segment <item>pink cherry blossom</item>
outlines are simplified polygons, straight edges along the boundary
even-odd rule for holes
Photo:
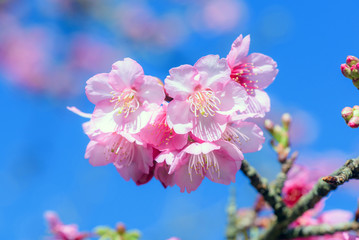
[[[173,182],[180,187],[180,191],[184,192],[186,189],[188,193],[197,189],[201,183],[205,176],[206,177],[215,182],[224,184],[228,184],[231,182],[235,182],[235,176],[240,168],[243,159],[243,155],[236,146],[226,141],[220,140],[214,143],[208,142],[199,143],[197,142],[192,143],[186,147],[176,155],[170,168],[169,174],[173,174]]]
[[[295,165],[290,171],[288,175],[288,178],[284,185],[282,192],[283,194],[283,199],[287,206],[292,207],[296,204],[301,197],[309,192],[317,181],[317,179],[311,171],[303,166]]]
[[[88,158],[90,163],[94,166],[101,166],[113,163],[120,175],[127,181],[131,179],[138,185],[146,183],[152,178],[154,169],[152,168],[153,164],[153,152],[152,147],[148,146],[136,139],[132,136],[123,132],[103,133],[97,133],[89,137],[91,140],[89,143],[86,150],[85,158]],[[87,125],[90,133],[95,132],[91,126]]]
[[[119,61],[113,64],[111,72],[108,74],[105,73],[96,75],[87,81],[86,93],[90,101],[96,105],[95,109],[92,115],[92,119],[94,123],[101,131],[106,133],[118,131],[124,131],[130,133],[137,133],[146,126],[150,119],[153,110],[159,107],[163,101],[165,96],[163,89],[163,84],[156,78],[144,75],[142,67],[135,61],[126,57],[123,61]]]
[[[240,151],[244,153],[255,152],[261,149],[265,139],[263,135],[263,131],[255,124],[250,122],[238,121],[231,121],[227,126],[222,136],[222,139],[230,142],[237,146]]]
[[[165,89],[167,94],[174,99],[169,103],[167,113],[167,121],[169,125],[177,134],[184,134],[190,132],[198,138],[204,141],[215,141],[219,139],[224,131],[228,120],[228,116],[238,110],[243,111],[248,107],[245,103],[247,99],[247,95],[243,87],[230,81],[230,70],[225,59],[219,59],[219,55],[208,55],[198,60],[194,66],[184,65],[170,70],[170,74],[165,81]]]
[[[354,235],[347,232],[343,232],[345,233],[342,233],[342,238],[345,240],[359,240],[359,235]]]
[[[175,133],[173,129],[168,126],[167,121],[167,107],[168,103],[164,102],[162,106],[158,110],[154,111],[149,122],[147,126],[140,131],[139,135],[142,140],[147,143],[150,144],[157,149],[161,151],[167,149],[181,149],[187,144],[188,134],[179,134]]]
[[[250,37],[248,34],[244,39],[241,34],[233,43],[230,51],[227,57],[228,64],[231,70],[231,78],[246,89],[248,96],[247,102],[249,106],[246,112],[254,114],[254,117],[263,117],[265,113],[270,110],[270,100],[267,94],[262,90],[272,83],[278,72],[276,62],[268,56],[258,53],[253,53],[248,55],[250,41]]]
[[[169,174],[169,171],[174,159],[179,152],[175,150],[169,151],[167,150],[162,152],[155,158],[156,163],[155,172],[154,174],[155,178],[159,180],[165,188],[175,185],[174,176],[176,175],[172,174]]]
[[[78,231],[78,226],[75,224],[71,224],[67,225],[63,224],[56,213],[51,211],[47,211],[44,216],[48,223],[50,230],[53,235],[53,239],[56,240],[80,240],[85,239],[91,235],[88,233],[82,233]]]

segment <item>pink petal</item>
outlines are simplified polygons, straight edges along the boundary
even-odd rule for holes
[[[209,88],[214,91],[218,91],[222,90],[225,84],[231,80],[230,75],[231,71],[227,63],[226,59],[219,59],[219,55],[208,55],[201,58],[195,63],[194,67],[198,70],[201,77],[200,81],[203,88]]]
[[[190,108],[189,104],[185,101],[172,100],[168,105],[167,110],[167,120],[169,127],[174,129],[174,131],[178,134],[184,134],[189,132],[193,127],[192,119],[194,115],[191,111]]]
[[[234,122],[228,127],[232,127],[236,129],[241,134],[237,134],[236,137],[235,142],[230,141],[235,144],[243,153],[256,152],[260,150],[265,140],[263,136],[263,132],[256,124],[248,122]]]
[[[87,79],[85,90],[86,90],[86,94],[88,98],[92,103],[96,104],[103,100],[107,99],[111,99],[113,96],[111,93],[113,90],[109,83],[109,74],[107,73],[102,73],[96,75],[88,80]]]
[[[220,151],[225,152],[228,156],[230,158],[236,162],[236,168],[239,170],[241,166],[242,161],[244,158],[243,154],[235,145],[230,143],[226,141],[221,140],[216,142],[216,145],[221,146]]]
[[[169,165],[166,164],[166,162],[160,162],[162,163],[157,163],[155,168],[155,172],[154,174],[155,178],[159,180],[166,189],[167,186],[171,186],[175,185],[174,176],[174,174],[169,174]]]
[[[220,93],[218,96],[218,100],[219,98],[221,104],[219,105],[220,109],[219,113],[225,115],[229,115],[239,110],[240,111],[244,111],[247,107],[247,103],[246,103],[248,96],[246,90],[239,84],[233,81],[229,81],[226,85],[224,89]]]
[[[253,53],[243,60],[243,61],[247,63],[253,63],[253,74],[247,76],[249,80],[259,81],[255,85],[260,89],[264,89],[273,82],[278,72],[277,65],[277,64],[271,57],[258,53]]]
[[[158,79],[154,77],[148,76],[146,76],[142,79],[144,80],[141,86],[137,87],[137,95],[139,98],[140,102],[144,104],[145,105],[150,104],[161,105],[164,100],[165,96],[163,85],[163,83]]]
[[[136,79],[137,79],[144,75],[144,73],[142,67],[135,61],[129,58],[126,58],[122,61],[118,61],[113,64],[111,72],[109,74],[109,84],[116,90],[121,92],[123,89],[132,87]]]
[[[187,164],[182,165],[176,169],[175,173],[174,174],[174,180],[175,184],[179,186],[181,192],[184,192],[185,190],[189,193],[197,189],[201,183],[203,179],[203,177],[193,172],[192,177],[192,179],[190,176],[188,170],[188,161],[187,159]]]
[[[110,103],[105,100],[97,104],[92,115],[92,120],[96,128],[97,128],[103,132],[107,133],[108,132],[114,132],[119,129],[118,128],[118,124],[121,123],[121,118],[116,109],[114,109],[114,104]]]
[[[127,117],[122,114],[119,115],[117,119],[121,119],[118,129],[125,132],[133,134],[139,133],[141,129],[142,129],[147,125],[150,120],[151,116],[152,113],[143,109],[143,107],[139,107],[135,112],[130,113]]]
[[[215,150],[221,149],[220,148],[220,147],[213,143],[208,142],[198,143],[197,144],[196,142],[191,144],[184,149],[183,148],[183,152],[185,152],[189,154],[196,155],[203,154],[201,153],[206,154]]]
[[[152,148],[150,148],[138,145],[136,143],[132,143],[134,144],[134,155],[132,160],[130,164],[124,163],[120,161],[116,161],[114,164],[117,170],[123,178],[128,182],[131,178],[135,182],[139,181],[143,176],[145,174],[150,174],[150,167],[154,166],[153,165],[152,150]]]
[[[237,65],[243,63],[243,59],[248,55],[250,41],[250,37],[248,34],[243,40],[243,36],[241,34],[233,43],[230,51],[228,55],[227,54],[227,59],[229,66],[231,69]]]
[[[82,112],[82,111],[77,108],[73,106],[74,107],[66,107],[68,110],[82,117],[87,118],[91,118],[92,114]]]
[[[214,116],[210,116],[206,117],[199,115],[200,116],[194,118],[194,125],[195,125],[191,132],[194,136],[204,141],[208,141],[210,142],[214,141],[219,140],[226,127],[227,120],[226,116],[216,113]]]
[[[259,97],[255,96],[248,95],[247,102],[247,108],[244,112],[243,110],[243,114],[249,115],[252,117],[257,118],[261,118],[265,116],[266,110],[268,110],[270,102],[269,98],[265,98],[269,96],[264,92],[260,90],[256,90],[255,93],[257,94],[258,92],[258,96]]]
[[[194,79],[198,72],[193,66],[187,65],[182,65],[182,66],[175,68],[170,69],[169,74],[170,72],[170,76],[168,76],[165,80],[165,89],[168,95],[176,100],[186,100],[186,99],[193,91],[196,86],[200,83]]]
[[[96,166],[103,166],[108,164],[112,162],[111,161],[109,157],[107,156],[107,152],[106,145],[100,143],[95,141],[90,141],[87,147],[85,155],[85,158],[88,158],[91,165]]]

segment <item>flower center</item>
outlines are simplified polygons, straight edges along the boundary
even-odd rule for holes
[[[119,135],[113,139],[113,141],[108,144],[107,150],[107,154],[105,153],[106,157],[110,159],[114,164],[120,166],[124,166],[122,165],[128,166],[131,164],[134,157],[134,143],[129,142],[127,139],[120,135]]]
[[[212,116],[214,116],[216,111],[220,110],[219,109],[217,105],[221,104],[220,103],[220,100],[216,97],[214,92],[210,89],[205,89],[207,90],[201,90],[197,91],[191,95],[188,99],[191,105],[190,106],[191,111],[195,114],[196,117],[200,116],[198,115],[200,114],[205,117]]]
[[[218,161],[215,156],[213,152],[210,152],[206,154],[201,154],[191,155],[189,160],[188,171],[190,176],[191,182],[192,180],[192,171],[194,170],[196,174],[201,176],[203,178],[206,173],[208,173],[210,178],[213,179],[215,174],[217,173],[218,180],[220,178],[220,174]]]
[[[138,100],[136,95],[136,91],[130,88],[128,88],[119,94],[119,93],[114,91],[112,92],[113,96],[110,102],[115,102],[115,104],[114,109],[118,109],[118,114],[120,114],[124,113],[126,118],[130,113],[137,111],[136,110],[139,108],[140,104]]]
[[[166,114],[164,114],[154,122],[149,124],[153,127],[149,130],[151,130],[152,138],[152,144],[156,146],[157,147],[161,146],[163,144],[168,145],[170,141],[174,136],[175,133],[174,132],[168,125],[166,119]]]
[[[257,82],[258,84],[258,80],[250,80],[249,77],[255,75],[259,74],[253,71],[259,69],[255,67],[254,67],[253,63],[245,63],[237,66],[232,69],[231,78],[235,81],[243,86],[246,90],[248,94],[253,95],[255,89],[258,89]]]

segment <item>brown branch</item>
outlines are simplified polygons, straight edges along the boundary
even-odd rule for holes
[[[329,235],[333,234],[337,232],[342,232],[354,230],[356,231],[359,230],[359,223],[357,222],[347,222],[349,223],[344,223],[333,225],[325,224],[313,226],[296,227],[292,229],[290,229],[281,234],[280,238],[283,239],[289,239],[302,237],[317,236],[325,235]]]
[[[284,203],[281,197],[274,192],[272,188],[269,187],[267,179],[260,176],[256,170],[251,166],[249,164],[246,160],[242,160],[241,170],[250,180],[251,185],[262,195],[264,199],[273,209],[275,214],[278,218],[282,218],[286,216],[287,215],[289,210]]]
[[[341,185],[350,180],[351,179],[359,179],[359,161],[355,161],[358,159],[349,159],[341,169],[340,173],[330,175],[330,176],[323,177],[322,180],[332,185],[336,186]]]
[[[265,232],[259,239],[272,240],[276,240],[280,235],[288,226],[291,223],[299,217],[306,211],[312,208],[324,197],[328,195],[331,191],[336,189],[338,185],[329,184],[320,179],[310,192],[300,198],[296,205],[288,212],[283,221],[275,221]],[[336,176],[341,175],[342,172],[346,172],[346,176],[349,176],[347,180],[351,179],[356,178],[359,173],[359,158],[347,160],[347,162],[345,165],[331,174],[331,176]]]

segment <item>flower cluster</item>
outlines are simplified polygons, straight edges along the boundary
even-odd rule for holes
[[[343,118],[348,126],[352,128],[358,128],[359,126],[359,106],[357,105],[356,104],[353,108],[349,107],[345,107],[342,111],[341,113]]]
[[[348,56],[345,64],[341,64],[341,70],[344,76],[352,80],[355,87],[359,88],[359,71],[358,73],[359,65],[359,60],[357,57],[353,56]]]
[[[163,84],[158,78],[145,75],[141,66],[135,61],[129,58],[114,63],[110,72],[96,75],[87,81],[86,92],[88,99],[96,105],[93,113],[89,115],[90,121],[84,124],[84,130],[90,139],[85,156],[94,167],[112,163],[125,180],[132,179],[137,185],[147,183],[153,176],[160,181],[164,187],[178,185],[181,191],[190,192],[198,188],[205,176],[215,182],[226,184],[235,181],[235,174],[240,168],[244,153],[259,151],[264,141],[263,133],[259,127],[246,119],[256,117],[263,117],[270,108],[270,100],[264,89],[273,81],[277,74],[276,63],[270,57],[257,53],[248,54],[250,38],[241,35],[234,42],[227,58],[221,58],[217,55],[209,55],[201,58],[193,65],[184,65],[171,69]],[[78,113],[77,109],[71,109]]]

